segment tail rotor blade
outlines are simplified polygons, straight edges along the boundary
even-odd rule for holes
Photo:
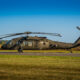
[[[80,30],[80,27],[79,26],[75,27],[79,30]]]

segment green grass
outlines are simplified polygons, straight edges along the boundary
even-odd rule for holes
[[[32,56],[16,55],[0,55],[0,80],[80,80],[80,57],[57,57],[55,56],[56,57],[51,56],[47,57],[49,56]]]

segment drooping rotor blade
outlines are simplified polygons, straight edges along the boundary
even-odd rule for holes
[[[0,39],[7,38],[8,37],[12,37],[10,36],[3,36],[5,37],[0,37]]]
[[[23,35],[28,34],[26,35],[31,34],[41,34],[46,35],[57,36],[61,37],[61,35],[57,33],[50,33],[38,32],[24,32],[22,33],[17,33],[11,34],[1,35],[0,39],[1,39],[14,36]]]
[[[79,26],[75,27],[79,30],[80,30],[80,27]]]
[[[62,37],[60,34],[56,33],[50,33],[38,32],[31,32],[31,34],[41,34],[46,35],[57,36]]]
[[[1,39],[14,36],[21,35],[25,33],[14,33],[16,34],[12,34],[0,35],[1,36],[0,39]]]
[[[24,32],[22,33],[18,33],[10,34],[0,35],[0,39],[1,39],[14,36],[22,35],[27,34],[31,34],[31,32]]]

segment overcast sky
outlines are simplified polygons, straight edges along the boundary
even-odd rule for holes
[[[23,32],[27,31],[44,32],[59,33],[63,36],[62,38],[56,37],[47,36],[49,39],[57,41],[68,42],[74,42],[80,35],[80,30],[79,32],[76,28],[76,26],[80,26],[80,0],[0,0],[0,35],[11,33]],[[38,36],[42,36],[44,35],[40,35]]]

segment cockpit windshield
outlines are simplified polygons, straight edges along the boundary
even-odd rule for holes
[[[5,44],[10,44],[11,42],[11,40],[10,40]]]

